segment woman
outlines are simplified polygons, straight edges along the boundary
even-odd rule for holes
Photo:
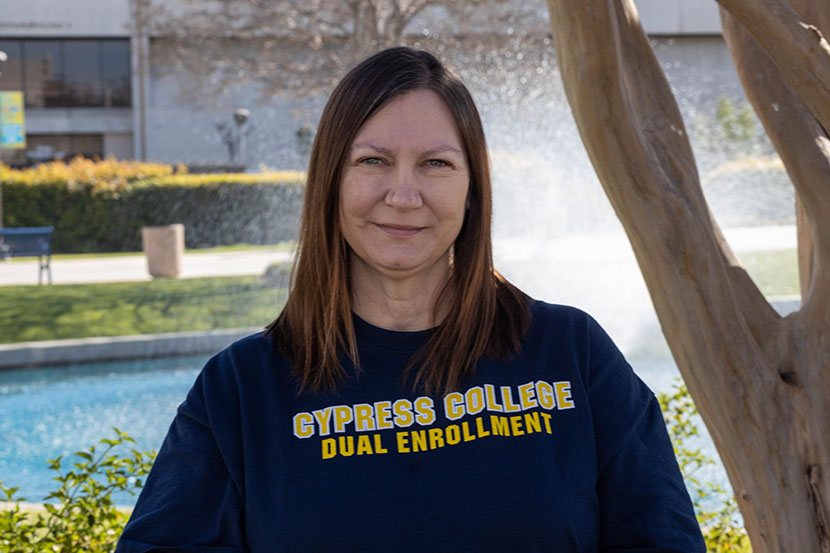
[[[485,139],[474,102],[458,78],[429,53],[396,47],[377,54],[354,68],[335,89],[324,111],[312,152],[293,288],[282,314],[264,332],[233,344],[208,362],[177,414],[117,549],[124,552],[153,551],[594,551],[680,552],[705,551],[656,401],[599,326],[579,310],[532,301],[493,270],[490,240],[491,195]]]

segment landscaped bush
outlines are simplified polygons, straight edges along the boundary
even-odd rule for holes
[[[294,239],[298,226],[304,188],[304,174],[296,172],[267,172],[256,174],[221,174],[189,175],[183,167],[174,168],[168,165],[109,160],[95,161],[78,158],[68,163],[54,162],[16,171],[0,164],[0,183],[2,187],[3,225],[7,227],[55,226],[52,248],[55,253],[141,251],[140,227],[184,223],[187,248],[200,248],[237,243],[268,244]]]
[[[9,488],[0,483],[1,499],[11,503],[10,507],[0,508],[0,550],[6,553],[32,553],[48,551],[102,553],[113,551],[129,514],[116,507],[113,495],[120,493],[134,494],[143,487],[143,478],[148,474],[156,452],[143,452],[132,449],[126,455],[120,450],[135,441],[124,433],[115,428],[116,439],[103,439],[89,450],[75,453],[76,460],[68,468],[61,457],[48,461],[49,467],[57,473],[55,479],[59,484],[57,490],[46,496],[43,513],[21,509],[18,502],[27,499],[16,496],[17,488]]]
[[[733,496],[717,484],[700,478],[698,474],[702,468],[713,466],[716,462],[701,451],[698,442],[700,420],[697,409],[685,384],[677,382],[672,393],[660,393],[658,397],[675,454],[691,496],[698,522],[701,526],[707,545],[707,553],[751,553],[751,546],[747,535],[739,519],[740,514]]]

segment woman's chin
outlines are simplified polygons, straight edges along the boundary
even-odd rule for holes
[[[449,263],[442,263],[438,260],[406,256],[389,256],[375,259],[368,263],[362,260],[361,269],[367,273],[385,277],[397,279],[406,278],[416,278],[420,276],[426,277],[438,275],[442,275],[448,271]]]

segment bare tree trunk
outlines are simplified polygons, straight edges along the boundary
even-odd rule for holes
[[[803,122],[791,125],[782,117],[779,123],[797,162],[784,160],[790,175],[801,172],[804,180],[795,181],[808,213],[815,250],[810,293],[800,311],[783,319],[772,309],[736,259],[711,216],[701,191],[693,155],[676,102],[644,34],[632,0],[548,0],[560,69],[567,94],[584,143],[603,186],[630,239],[673,355],[718,449],[734,488],[755,553],[830,551],[830,378],[830,295],[823,293],[830,235],[820,217],[830,199],[826,176],[822,181],[822,147],[814,147],[804,156],[800,145],[817,137],[816,113],[801,107],[800,99],[781,96],[778,109],[799,106]],[[782,59],[799,60],[807,70],[777,81],[799,90],[830,81],[830,73],[802,78],[812,68],[823,67],[822,41],[810,43],[814,50],[798,57],[803,41],[790,17],[783,26],[798,35]],[[763,71],[755,62],[745,58],[753,71]],[[772,25],[755,22],[759,28],[768,30]],[[758,0],[745,5],[774,2]],[[811,128],[806,114],[813,113]]]

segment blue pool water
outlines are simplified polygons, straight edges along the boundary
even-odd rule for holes
[[[137,361],[101,363],[0,372],[0,480],[8,487],[20,487],[19,495],[37,503],[58,486],[52,479],[57,473],[48,470],[46,461],[60,455],[67,456],[79,450],[86,450],[103,437],[113,438],[113,425],[136,439],[135,448],[144,451],[159,448],[176,411],[209,355]],[[664,357],[657,359],[630,359],[640,377],[656,392],[669,391],[678,372],[671,360]],[[721,465],[704,468],[697,476],[716,482],[728,490],[729,484]],[[718,457],[703,425],[700,445],[708,455]],[[123,495],[115,498],[120,505],[132,505],[136,497]]]
[[[58,485],[52,479],[56,474],[46,468],[46,460],[88,448],[102,438],[114,438],[111,427],[116,427],[132,436],[137,442],[134,448],[142,450],[158,449],[176,412],[208,356],[102,363],[0,372],[0,480],[8,487],[20,487],[18,494],[33,502],[38,502]],[[117,498],[119,503],[133,503],[135,498],[127,496]]]

